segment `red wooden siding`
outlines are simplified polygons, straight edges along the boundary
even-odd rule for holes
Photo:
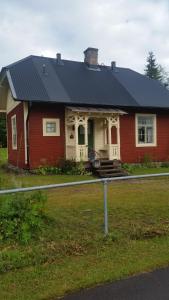
[[[59,105],[39,104],[35,104],[31,109],[29,116],[29,135],[28,133],[29,139],[29,153],[30,169],[36,168],[43,165],[47,165],[49,166],[56,165],[61,158],[62,160],[65,156],[65,124],[64,126],[65,121],[64,106]],[[60,136],[43,136],[43,118],[60,118]]]
[[[24,168],[26,167],[25,162],[25,156],[24,137],[24,120],[23,107],[23,103],[21,103],[11,111],[7,116],[7,120],[8,140],[8,162],[11,164],[16,166],[20,168]],[[12,149],[12,132],[11,117],[13,116],[16,115],[16,119],[17,135],[17,149],[15,150]]]
[[[56,104],[51,105],[49,104],[34,104],[31,108],[29,114],[28,130],[29,152],[29,165],[30,169],[36,168],[43,165],[56,166],[59,160],[65,158],[65,119],[64,106]],[[120,117],[120,144],[121,158],[122,162],[126,162],[130,163],[135,162],[142,162],[145,155],[149,155],[153,161],[169,161],[169,115],[160,113],[157,114],[157,146],[153,147],[136,147],[135,134],[135,113],[130,113]],[[24,132],[24,123],[23,104],[21,103],[16,107],[7,115],[8,131],[8,155],[9,163],[22,168],[26,168],[25,161]],[[60,119],[60,136],[43,136],[43,118],[56,118]],[[12,149],[11,117],[16,114],[17,130],[17,150]],[[117,143],[117,137],[115,129],[112,129],[112,142]]]
[[[120,117],[120,132],[121,154],[121,160],[124,162],[132,163],[133,162],[141,162],[145,159],[144,158],[145,155],[149,155],[153,161],[169,161],[169,115],[159,114],[157,114],[157,146],[153,147],[136,147],[135,134],[135,115],[134,113],[126,115]]]

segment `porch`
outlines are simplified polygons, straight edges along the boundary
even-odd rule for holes
[[[66,159],[72,159],[78,162],[81,161],[92,161],[98,159],[107,159],[109,160],[120,159],[120,127],[119,116],[126,113],[125,112],[117,109],[110,109],[78,107],[66,107],[65,116],[65,122],[66,150]]]

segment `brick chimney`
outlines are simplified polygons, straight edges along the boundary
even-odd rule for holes
[[[111,63],[111,69],[114,71],[116,71],[116,63],[117,62],[113,61]]]
[[[87,65],[92,66],[97,66],[98,64],[98,49],[96,48],[88,47],[84,52],[84,61]]]

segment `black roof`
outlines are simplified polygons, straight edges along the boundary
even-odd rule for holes
[[[59,64],[56,59],[36,56],[30,56],[26,58],[8,66],[2,69],[1,76],[7,69],[10,73],[10,76],[15,93],[14,99],[18,100],[33,101],[50,102],[55,103],[55,102],[68,104],[109,106],[132,107],[138,108],[143,107],[169,108],[169,91],[158,81],[150,79],[130,69],[116,67],[113,71],[110,67],[100,65],[95,69],[91,69],[85,64],[86,63],[66,60],[62,60]]]

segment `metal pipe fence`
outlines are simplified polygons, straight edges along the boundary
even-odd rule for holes
[[[22,188],[8,189],[4,190],[0,190],[0,195],[12,194],[17,193],[25,192],[29,192],[41,190],[45,190],[61,188],[68,188],[66,187],[85,185],[98,183],[102,183],[103,185],[103,194],[104,214],[104,235],[108,235],[109,230],[108,229],[108,183],[116,181],[126,181],[136,179],[152,178],[157,177],[169,177],[169,173],[162,173],[158,174],[152,174],[140,175],[126,176],[118,177],[106,178],[90,180],[81,181],[66,183],[37,186]]]

